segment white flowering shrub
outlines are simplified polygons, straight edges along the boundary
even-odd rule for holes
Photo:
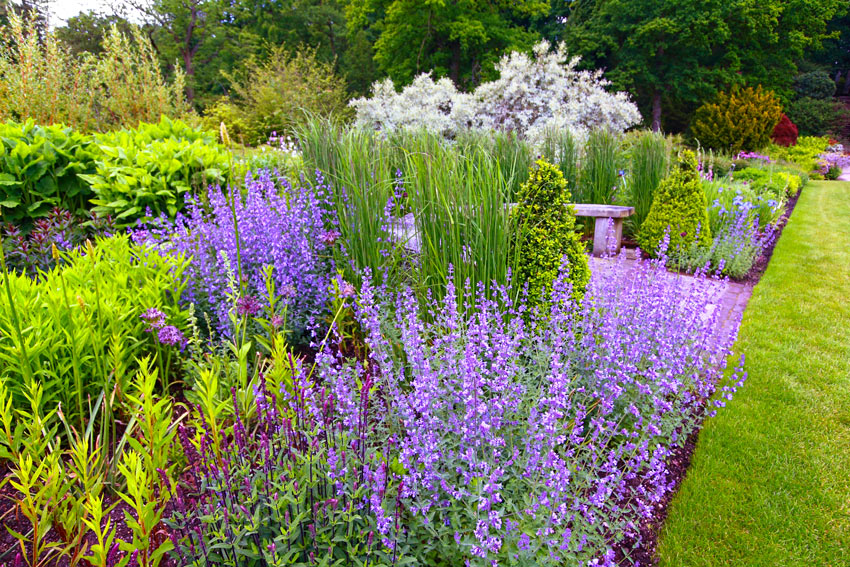
[[[543,41],[534,46],[533,56],[523,53],[513,52],[503,57],[497,66],[501,78],[482,84],[471,94],[459,92],[448,78],[434,82],[429,73],[421,75],[398,93],[389,78],[373,85],[371,98],[360,98],[349,102],[356,109],[356,125],[388,132],[400,128],[421,128],[451,138],[464,129],[484,129],[514,132],[534,145],[539,145],[547,129],[568,129],[580,138],[592,129],[605,128],[621,131],[640,122],[640,113],[627,93],[606,91],[610,82],[604,79],[601,71],[584,71],[577,69],[580,57],[568,58],[564,43],[552,52],[549,42]]]
[[[435,82],[429,74],[421,74],[400,92],[397,92],[390,78],[372,84],[372,98],[358,98],[349,103],[356,111],[358,125],[386,132],[390,132],[398,129],[424,129],[452,139],[461,129],[474,127],[475,108],[472,102],[472,95],[460,92],[449,78],[442,78]]]

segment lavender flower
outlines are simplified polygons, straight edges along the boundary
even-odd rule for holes
[[[245,295],[263,298],[266,292],[265,267],[270,265],[275,286],[282,298],[286,299],[289,326],[303,331],[323,312],[328,301],[328,287],[332,270],[328,259],[322,250],[326,245],[320,239],[334,223],[326,201],[328,189],[320,180],[314,187],[297,187],[265,170],[247,175],[244,196],[235,203],[236,224],[239,232],[239,252]],[[182,299],[195,304],[199,311],[209,313],[216,331],[228,337],[232,333],[229,311],[232,304],[228,297],[231,278],[239,271],[233,213],[228,195],[218,187],[210,187],[204,205],[200,201],[190,202],[185,215],[179,215],[173,224],[164,218],[132,232],[134,239],[153,244],[173,254],[192,258],[187,272],[189,281]],[[231,261],[231,274],[220,260],[221,253]],[[253,312],[256,307],[251,303],[245,313]]]

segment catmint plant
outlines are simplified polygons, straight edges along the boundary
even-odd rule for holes
[[[202,314],[209,314],[215,332],[228,337],[234,332],[230,314],[233,307],[232,295],[237,292],[237,307],[240,315],[252,315],[269,306],[263,303],[268,287],[268,267],[280,300],[276,308],[287,310],[287,322],[292,330],[303,332],[325,311],[331,271],[330,251],[335,241],[328,236],[334,224],[327,205],[324,185],[296,187],[268,170],[262,170],[246,177],[242,198],[232,203],[219,187],[210,187],[205,199],[190,203],[186,215],[179,215],[174,225],[163,219],[149,226],[141,226],[133,231],[134,240],[154,243],[171,252],[193,258],[189,270],[189,283],[183,297],[185,302],[192,302]],[[231,271],[240,274],[241,283],[234,290]],[[240,251],[237,255],[235,225],[238,229]]]

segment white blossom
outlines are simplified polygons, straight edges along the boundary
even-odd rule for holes
[[[428,73],[420,75],[398,93],[390,79],[373,84],[371,98],[358,98],[350,103],[356,110],[356,125],[387,132],[403,128],[424,129],[451,139],[465,129],[482,129],[514,132],[535,146],[541,143],[545,130],[566,129],[581,139],[591,129],[604,128],[621,131],[640,122],[640,113],[626,92],[607,92],[610,82],[603,78],[601,71],[582,71],[577,68],[580,58],[568,58],[564,43],[552,52],[549,42],[543,41],[534,46],[533,57],[525,53],[513,52],[503,57],[497,65],[498,80],[481,84],[472,94],[459,92],[448,78],[443,78],[435,82]]]

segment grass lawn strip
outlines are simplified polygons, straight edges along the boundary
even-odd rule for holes
[[[659,547],[659,563],[662,567],[735,566],[844,566],[850,559],[850,300],[850,182],[812,182],[805,189],[775,251],[767,271],[755,289],[744,316],[736,351],[746,353],[749,379],[726,410],[709,420],[701,433],[691,468],[669,511]]]

